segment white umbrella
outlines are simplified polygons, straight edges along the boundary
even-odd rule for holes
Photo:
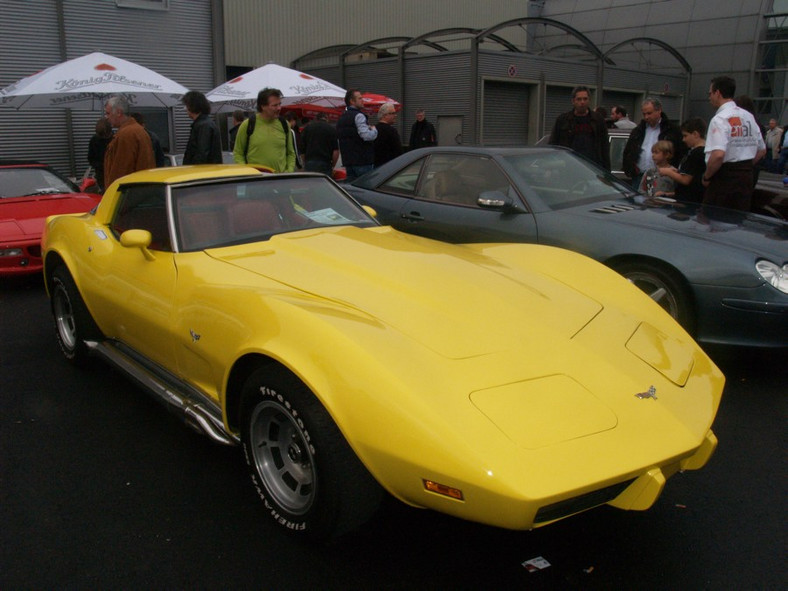
[[[132,106],[176,106],[188,89],[168,78],[137,64],[99,52],[96,52],[52,66],[33,75],[22,79],[0,90],[0,106],[9,106],[18,109],[28,109],[58,107],[80,110],[102,110],[108,95],[124,94]]]
[[[225,112],[237,109],[256,111],[256,101],[259,91],[265,88],[278,88],[283,94],[282,105],[314,105],[324,107],[344,107],[345,90],[329,82],[308,74],[274,64],[268,64],[244,74],[217,87],[205,95],[209,101],[218,105],[217,112]]]

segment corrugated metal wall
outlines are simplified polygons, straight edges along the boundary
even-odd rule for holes
[[[399,60],[395,58],[389,58],[370,62],[359,62],[352,68],[346,71],[346,88],[357,88],[363,92],[369,92],[388,96],[401,103],[399,83]],[[369,118],[371,123],[376,122],[377,118],[374,116]],[[403,130],[398,129],[401,136]]]
[[[597,69],[594,62],[585,63],[524,54],[513,54],[509,52],[480,51],[479,68],[480,76],[506,76],[515,81],[524,81],[530,83],[538,82],[544,93],[544,100],[540,102],[531,101],[531,118],[533,129],[529,128],[527,138],[528,143],[534,143],[542,136],[549,133],[557,115],[568,110],[572,106],[569,98],[571,87],[582,84],[592,87],[596,85]],[[487,130],[483,128],[482,133],[485,143],[496,140]]]
[[[571,109],[571,91],[574,86],[585,85],[592,90],[592,100],[596,105],[597,65],[591,61],[583,63],[509,52],[479,51],[479,75],[476,119],[480,122],[476,143],[488,145],[521,145],[534,142],[550,133],[558,115]],[[407,143],[417,108],[426,108],[428,120],[435,123],[439,117],[462,117],[462,135],[464,143],[473,143],[474,132],[470,98],[473,87],[472,82],[471,55],[469,50],[407,56],[405,60],[405,97],[400,97],[399,61],[395,58],[345,63],[345,87],[357,87],[366,91],[388,94],[403,103],[403,111],[399,118],[399,130],[403,140]],[[633,121],[640,121],[640,99],[647,94],[659,96],[666,114],[675,120],[680,120],[688,81],[685,76],[672,76],[607,67],[604,75],[605,91],[599,104],[608,108],[614,104],[623,103],[629,110]],[[313,74],[342,86],[339,67],[308,70]],[[668,95],[655,89],[670,90]]]
[[[61,61],[57,16],[54,0],[36,0],[28,2],[15,2],[3,1],[0,5],[2,16],[0,20],[0,87],[4,87],[39,70]],[[58,110],[19,112],[0,107],[0,157],[39,158],[39,148],[46,146],[45,156],[51,161],[56,159],[60,169],[65,172],[67,167],[68,154],[61,151],[66,142],[59,142],[66,134],[66,112]],[[61,145],[60,154],[51,148],[57,143]]]
[[[398,121],[397,127],[404,143],[408,141],[411,127],[415,121],[415,110],[421,108],[427,110],[427,119],[435,123],[438,115],[463,117],[463,136],[470,133],[468,118],[470,114],[470,106],[467,99],[471,81],[467,52],[447,53],[436,55],[409,56],[406,60],[406,96],[400,96],[399,59],[389,59],[349,63],[345,67],[345,88],[357,87],[363,91],[389,95],[403,105]],[[314,68],[307,69],[309,73],[341,86],[340,69],[336,67]]]
[[[635,93],[624,91],[613,90],[605,89],[600,105],[607,109],[609,115],[613,106],[621,106],[625,108],[629,119],[636,122],[641,118],[641,103],[645,93]]]
[[[622,41],[636,37],[653,37],[675,48],[691,64],[693,76],[693,87],[676,93],[685,95],[686,110],[684,114],[709,119],[714,112],[707,100],[708,83],[713,76],[724,74],[736,77],[738,93],[756,95],[758,91],[752,71],[757,55],[758,43],[763,37],[764,14],[783,11],[783,5],[767,0],[721,0],[711,3],[706,0],[644,0],[640,1],[598,0],[581,2],[577,0],[547,0],[541,16],[558,20],[583,32],[604,52]],[[625,46],[610,56],[618,65],[634,71],[639,62],[641,71],[655,70],[657,64],[676,64],[674,59],[665,55],[659,50],[652,52],[642,45],[637,47]],[[651,87],[651,92],[661,92],[662,85]],[[678,119],[678,111],[671,111],[671,116]],[[626,86],[610,82],[611,86]]]
[[[227,64],[257,67],[272,62],[287,66],[295,59],[313,50],[340,44],[359,44],[380,38],[399,35],[414,36],[449,27],[487,27],[503,21],[525,16],[528,10],[525,2],[480,2],[476,0],[399,0],[395,2],[371,2],[367,0],[336,0],[329,2],[317,2],[313,0],[291,0],[275,3],[256,0],[228,0],[223,4],[228,33],[225,41]]]
[[[470,104],[468,98],[471,87],[471,74],[469,66],[469,57],[467,52],[448,52],[437,55],[414,56],[406,59],[406,84],[405,109],[402,119],[406,132],[403,136],[403,141],[408,142],[411,127],[415,121],[415,110],[422,108],[426,110],[426,119],[435,124],[438,116],[463,116],[462,137],[470,137],[472,133],[470,126]]]
[[[99,51],[143,65],[175,80],[188,88],[205,92],[213,88],[214,73],[211,10],[211,0],[169,0],[169,9],[164,11],[118,8],[113,0],[67,0],[62,3],[64,10],[66,59],[72,59],[95,51]],[[75,170],[69,168],[66,110],[15,110],[0,107],[0,158],[30,158],[47,162],[66,174],[81,174],[87,166],[87,146],[101,112],[72,111]],[[57,3],[53,0],[0,0],[0,56],[0,88],[62,61],[57,21]],[[153,111],[142,110],[148,120],[173,152],[183,152],[191,123],[182,109]],[[156,128],[159,121],[169,122],[169,131]]]
[[[688,90],[688,82],[686,76],[678,75],[669,75],[656,72],[640,71],[620,68],[608,67],[605,71],[605,87],[626,89],[633,87],[633,80],[637,80],[637,85],[647,94],[670,94],[678,96],[686,94]]]
[[[674,47],[692,66],[694,80],[701,81],[677,94],[684,94],[684,111],[681,116],[693,115],[708,118],[712,113],[706,95],[708,81],[714,74],[731,73],[738,79],[740,92],[754,94],[758,91],[752,71],[757,59],[758,42],[763,38],[763,15],[774,10],[772,0],[718,0],[710,10],[707,0],[550,0],[540,5],[527,2],[479,2],[475,0],[402,0],[396,3],[371,3],[367,0],[339,0],[328,3],[317,3],[311,0],[292,0],[274,5],[253,0],[225,1],[225,17],[229,33],[226,42],[228,64],[258,66],[271,61],[285,65],[311,51],[339,44],[357,44],[395,35],[414,37],[446,27],[487,28],[518,17],[537,16],[558,20],[580,31],[604,52],[620,42],[637,37],[653,37]],[[676,61],[657,47],[652,51],[641,47],[624,46],[612,56],[619,66],[642,71],[655,70],[654,65],[680,67]],[[548,42],[565,43],[565,35],[553,27],[521,27],[499,32],[518,46]],[[612,81],[605,83],[612,88],[627,88],[628,84]],[[527,28],[536,33],[533,39],[521,35]],[[595,80],[576,80],[568,82],[595,85]],[[651,87],[650,92],[661,91],[662,85]],[[645,65],[633,66],[630,61],[641,62]]]
[[[571,96],[571,92],[573,85],[556,85],[548,84],[545,89],[545,108],[542,120],[543,122],[543,134],[548,135],[551,133],[557,118],[561,114],[568,111],[572,108]]]

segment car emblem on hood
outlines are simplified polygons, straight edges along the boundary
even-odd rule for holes
[[[657,400],[656,392],[656,388],[652,385],[646,392],[642,392],[634,395],[638,398],[641,399],[653,398],[651,399]]]
[[[195,343],[200,340],[200,334],[196,333],[194,330],[190,329],[190,335],[192,339],[192,342]]]

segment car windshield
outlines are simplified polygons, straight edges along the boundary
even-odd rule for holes
[[[190,251],[266,240],[275,235],[304,229],[340,225],[373,226],[377,223],[361,208],[325,177],[285,177],[267,176],[224,182],[176,187],[172,189],[173,206],[178,237],[181,251]]]
[[[608,199],[617,199],[630,196],[635,192],[616,178],[587,161],[567,151],[558,150],[549,152],[537,152],[503,157],[514,170],[521,180],[521,184],[527,187],[551,209],[560,209]]]
[[[7,198],[36,195],[73,193],[74,189],[68,182],[49,170],[38,167],[16,167],[12,168],[0,168],[0,198]]]

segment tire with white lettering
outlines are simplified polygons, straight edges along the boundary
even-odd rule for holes
[[[323,406],[306,386],[292,373],[262,368],[250,375],[243,388],[241,411],[242,446],[253,483],[269,514],[280,526],[300,536],[320,541],[338,536],[366,522],[376,510],[382,497],[382,490],[356,456]]]
[[[71,275],[65,265],[61,264],[54,269],[51,277],[50,290],[51,296],[50,303],[55,325],[57,340],[63,354],[68,361],[77,366],[85,366],[88,362],[90,355],[85,340],[96,340],[102,338],[101,333],[86,306]]]

